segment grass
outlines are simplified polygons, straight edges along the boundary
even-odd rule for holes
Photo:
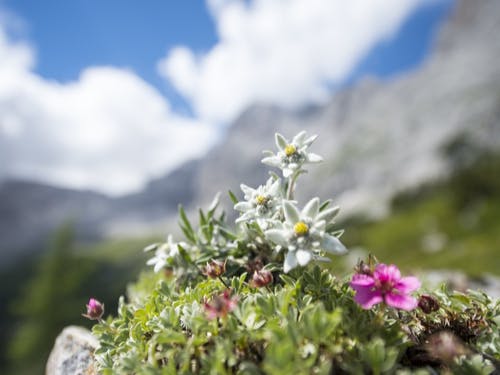
[[[446,181],[403,194],[393,200],[392,214],[385,219],[374,222],[364,222],[358,218],[346,221],[343,225],[346,230],[343,240],[348,247],[360,247],[373,254],[382,262],[395,263],[407,270],[424,269],[453,269],[462,271],[472,276],[479,276],[485,273],[500,275],[500,258],[499,254],[500,234],[500,189],[483,188],[497,185],[500,174],[500,157],[493,157],[487,163],[487,172],[481,163],[462,170]],[[470,175],[480,173],[480,178]]]

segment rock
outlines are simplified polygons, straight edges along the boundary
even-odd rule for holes
[[[429,287],[433,288],[445,282],[450,288],[461,292],[465,292],[468,290],[477,290],[482,291],[494,299],[500,299],[500,277],[489,274],[482,275],[481,277],[470,277],[463,273],[464,272],[449,270],[435,270],[426,272],[422,277],[424,281]]]
[[[98,346],[98,340],[92,335],[90,331],[82,327],[74,326],[67,326],[57,338],[48,360],[46,367],[46,375],[97,375],[97,370],[95,369],[93,353]]]

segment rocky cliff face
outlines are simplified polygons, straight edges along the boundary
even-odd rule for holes
[[[325,105],[294,111],[289,111],[265,105],[256,105],[249,109],[228,129],[225,139],[202,160],[190,162],[163,178],[151,182],[143,192],[116,199],[89,192],[77,192],[35,184],[0,183],[0,234],[4,251],[31,246],[69,217],[76,219],[78,234],[89,239],[108,234],[123,235],[151,230],[175,215],[178,202],[195,207],[208,204],[217,191],[225,192],[229,188],[240,195],[239,186],[241,182],[255,187],[267,178],[267,168],[260,164],[262,148],[274,149],[273,135],[277,130],[289,138],[302,129],[321,136],[311,148],[326,159],[322,165],[312,167],[298,190],[299,199],[318,194],[324,199],[333,197],[346,215],[362,210],[376,216],[386,213],[387,202],[394,193],[444,175],[450,170],[447,160],[442,156],[441,147],[456,137],[464,135],[481,148],[500,146],[500,38],[496,35],[500,27],[500,2],[496,0],[457,0],[449,19],[441,28],[431,55],[423,65],[412,72],[384,81],[367,78],[359,84],[336,94]]]

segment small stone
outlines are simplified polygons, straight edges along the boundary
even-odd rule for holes
[[[57,338],[54,346],[50,354],[46,367],[46,375],[97,375],[97,370],[95,366],[93,353],[98,346],[98,340],[92,335],[90,331],[82,327],[74,326],[67,326],[60,334]]]

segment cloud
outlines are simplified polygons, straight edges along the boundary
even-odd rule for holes
[[[153,87],[131,71],[112,67],[89,67],[73,82],[63,84],[42,78],[33,71],[36,61],[36,50],[26,42],[9,40],[6,28],[22,31],[24,25],[9,13],[0,13],[0,180],[7,176],[35,179],[69,187],[94,189],[113,194],[120,194],[139,189],[149,178],[162,175],[188,159],[201,156],[214,144],[219,135],[215,124],[228,124],[250,105],[263,102],[289,107],[321,102],[329,97],[331,85],[342,82],[366,53],[377,43],[393,35],[404,20],[419,4],[435,0],[253,0],[206,0],[216,26],[220,41],[206,53],[197,53],[184,46],[173,48],[158,64],[158,71],[188,100],[197,118],[188,118],[173,112],[167,100]]]
[[[208,0],[209,7],[216,23],[219,41],[212,49],[205,53],[196,54],[183,45],[173,49],[158,64],[159,73],[172,83],[192,104],[195,111],[200,117],[209,121],[227,123],[235,119],[245,108],[254,103],[265,102],[288,107],[323,101],[330,95],[329,85],[340,83],[375,44],[393,35],[405,19],[417,6],[430,0],[256,0],[251,2],[240,0]]]
[[[31,71],[36,61],[33,48],[26,44],[9,40],[0,23],[0,179],[7,176],[33,179],[76,188],[89,188],[113,194],[120,194],[138,189],[150,178],[161,175],[188,159],[200,156],[211,146],[217,136],[216,128],[205,122],[180,116],[173,113],[166,99],[153,87],[130,71],[109,67],[91,67],[84,70],[76,81],[64,84],[44,79]]]

